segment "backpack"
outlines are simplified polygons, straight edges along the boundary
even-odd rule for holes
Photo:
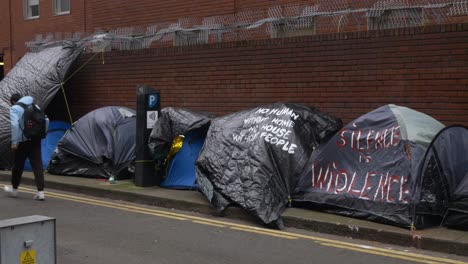
[[[26,138],[31,139],[45,138],[46,134],[46,116],[44,112],[34,103],[29,106],[19,102],[16,104],[20,106],[24,109],[23,120],[24,120],[23,127],[23,133]]]

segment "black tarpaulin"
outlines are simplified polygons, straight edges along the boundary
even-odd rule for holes
[[[232,204],[239,206],[260,219],[263,223],[282,228],[280,217],[290,200],[291,189],[295,187],[295,179],[302,171],[312,151],[326,138],[341,128],[341,121],[312,108],[296,104],[284,103],[277,103],[248,110],[217,118],[212,121],[206,137],[204,145],[197,161],[197,181],[201,190],[213,205],[220,211]]]
[[[23,56],[20,60],[0,83],[0,153],[4,153],[0,157],[0,168],[11,168],[11,155],[6,155],[5,153],[10,153],[11,135],[9,110],[11,106],[9,100],[13,93],[18,93],[24,96],[28,95],[33,97],[35,101],[42,109],[46,109],[48,105],[54,97],[69,73],[72,66],[81,53],[82,48],[70,42],[56,43],[38,52],[30,52]]]
[[[51,174],[108,178],[113,176],[118,179],[129,178],[128,167],[135,160],[136,130],[136,118],[135,111],[129,108],[114,106],[108,106],[93,111],[84,116],[74,123],[72,127],[59,142],[56,150],[49,163],[48,170]]]
[[[158,164],[162,163],[166,158],[169,152],[174,139],[180,135],[186,135],[193,131],[205,128],[210,124],[212,115],[200,113],[186,109],[180,108],[166,107],[161,110],[161,115],[152,130],[148,145],[154,161]]]

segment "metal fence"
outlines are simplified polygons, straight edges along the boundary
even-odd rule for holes
[[[468,18],[468,0],[449,1],[439,0],[386,0],[380,1],[318,0],[310,4],[293,4],[282,6],[275,6],[265,9],[247,10],[233,14],[200,18],[181,18],[173,22],[127,27],[108,30],[97,30],[91,33],[78,32],[72,33],[49,33],[44,35],[38,34],[33,41],[25,43],[30,51],[38,51],[50,45],[64,41],[80,42],[84,44],[88,52],[97,52],[115,50],[124,50],[143,49],[152,47],[200,45],[210,43],[228,42],[245,40],[288,37],[352,31],[376,30],[398,28],[414,27],[432,24],[443,24]]]

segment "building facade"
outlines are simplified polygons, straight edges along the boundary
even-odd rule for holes
[[[391,103],[407,106],[431,115],[446,124],[459,123],[468,125],[468,5],[467,1],[361,1],[357,0],[277,1],[227,0],[211,1],[148,1],[24,0],[18,1],[0,0],[0,27],[0,59],[6,74],[26,52],[43,43],[64,39],[77,40],[98,33],[109,33],[122,37],[101,51],[92,48],[82,55],[78,65],[84,65],[66,85],[73,115],[75,119],[96,108],[107,105],[123,105],[135,108],[135,90],[138,85],[147,84],[159,89],[162,95],[162,106],[182,107],[222,114],[277,101],[304,103],[339,117],[347,122],[381,105]],[[134,38],[151,36],[149,43],[137,47],[123,39]]]

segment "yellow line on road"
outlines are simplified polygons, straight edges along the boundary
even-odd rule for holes
[[[364,250],[368,253],[378,255],[383,255],[394,258],[399,258],[399,256],[415,258],[420,262],[421,260],[433,261],[429,263],[440,263],[461,264],[466,263],[449,259],[429,256],[413,253],[405,252],[394,250],[350,243],[346,242],[318,237],[294,233],[283,231],[268,229],[216,220],[200,217],[158,210],[141,207],[122,204],[118,204],[105,201],[70,195],[46,191],[46,196],[51,197],[106,207],[127,211],[169,218],[179,220],[189,220],[203,222],[203,224],[221,227],[227,226],[235,230],[239,230],[278,237],[282,237],[290,239],[292,238],[296,239],[299,238],[316,241],[322,244],[338,246],[351,250],[359,251]],[[31,193],[35,193],[35,190],[27,188],[20,187],[20,191]]]
[[[396,255],[396,256],[392,254],[380,252],[375,252],[375,251],[357,248],[349,247],[341,245],[339,245],[331,243],[320,243],[321,245],[326,246],[332,247],[345,249],[355,251],[372,254],[377,255],[384,256],[392,258],[396,258],[415,262],[433,264],[441,264],[446,262],[437,262],[429,260],[422,259],[404,256],[400,255]]]
[[[225,225],[215,224],[208,222],[204,221],[194,220],[192,222],[194,223],[206,225],[218,227],[226,227]]]
[[[357,250],[369,250],[377,255],[377,253],[385,253],[391,255],[392,257],[399,256],[406,256],[413,257],[417,259],[422,259],[438,263],[463,264],[467,264],[467,263],[459,261],[443,258],[435,257],[419,254],[400,251],[382,248],[364,245],[356,244],[345,242],[334,240],[322,238],[299,234],[296,234],[298,237],[311,240],[314,240],[323,244],[331,244],[345,247],[349,248],[353,248]]]
[[[263,231],[261,230],[257,230],[249,228],[245,228],[235,227],[231,226],[230,229],[241,231],[242,231],[259,234],[271,236],[283,238],[288,239],[294,240],[292,239],[298,239],[298,237],[285,235],[271,234],[273,233]]]
[[[126,208],[119,205],[104,203],[99,202],[99,200],[83,199],[78,199],[81,197],[66,196],[58,195],[48,192],[47,191],[47,196],[50,197],[77,202],[104,207],[122,210],[125,211],[139,213],[156,216],[185,221],[183,220],[189,220],[186,218],[182,216],[184,215],[175,216],[164,214],[163,214],[157,212],[145,211],[139,210],[137,207],[133,208]],[[35,193],[35,191],[26,190],[25,188],[20,188],[20,190],[29,193]]]

